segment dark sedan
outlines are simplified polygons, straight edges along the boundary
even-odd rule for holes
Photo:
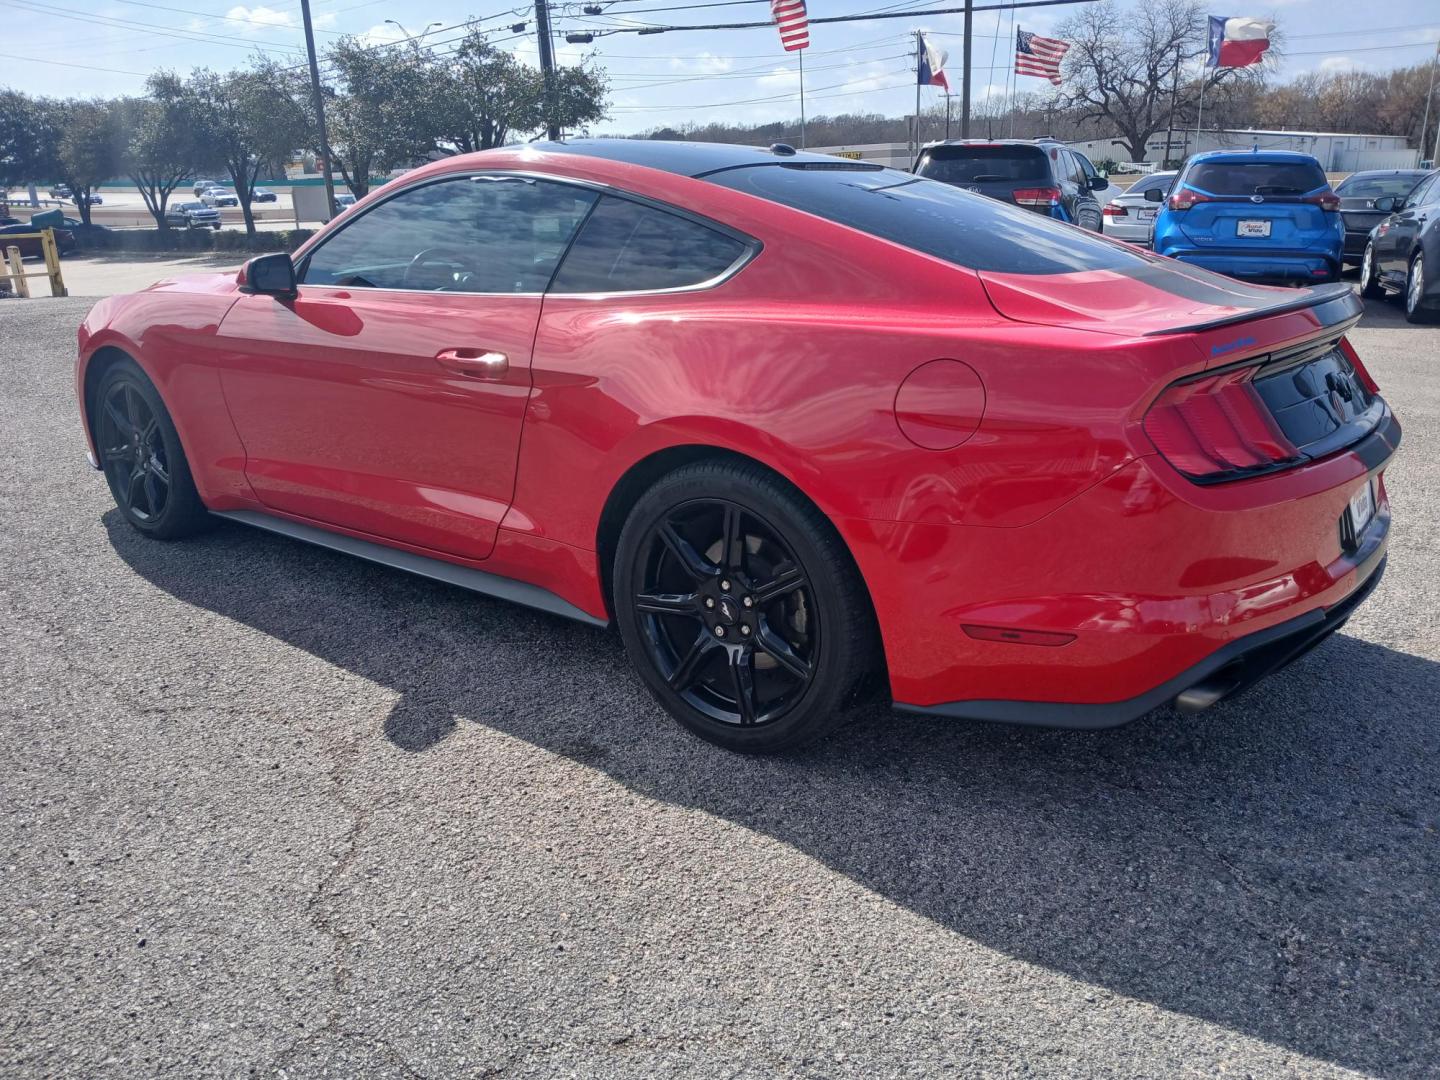
[[[1397,295],[1403,302],[1406,318],[1412,322],[1433,322],[1440,313],[1440,170],[1428,173],[1405,197],[1383,196],[1376,200],[1376,209],[1385,215],[1372,231],[1363,253],[1360,275],[1360,292],[1367,297]]]
[[[1357,265],[1361,262],[1369,233],[1388,213],[1375,208],[1375,199],[1392,197],[1401,202],[1427,174],[1426,170],[1381,170],[1352,173],[1334,189],[1341,200],[1341,214],[1345,230],[1343,261],[1345,265]]]

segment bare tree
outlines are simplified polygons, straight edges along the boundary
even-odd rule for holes
[[[1108,120],[1133,160],[1145,159],[1147,140],[1170,123],[1183,124],[1193,116],[1194,103],[1199,81],[1182,86],[1176,94],[1177,77],[1207,54],[1207,10],[1195,0],[1161,0],[1121,10],[1114,0],[1101,0],[1084,8],[1058,27],[1057,35],[1072,44],[1064,60],[1065,87],[1060,96],[1060,107],[1076,112],[1078,121]],[[1260,78],[1264,66],[1242,69],[1206,68],[1203,75],[1205,90],[1226,82]]]

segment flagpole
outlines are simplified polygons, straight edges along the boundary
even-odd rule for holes
[[[995,56],[1000,34],[1000,29],[1003,18],[1003,11],[997,8],[995,33],[992,39],[992,52],[989,69],[987,75],[986,98],[987,128],[987,138],[994,139],[993,124],[993,96],[992,92],[995,63]]]
[[[920,132],[921,102],[921,76],[923,61],[923,40],[921,32],[917,30],[915,34],[916,38],[916,86],[915,117],[914,126],[917,158],[922,144]]]
[[[801,149],[806,149],[806,123],[804,89],[804,71],[803,64],[804,48],[798,51],[800,90],[800,137]]]
[[[1206,73],[1208,65],[1202,65],[1201,76],[1201,84],[1197,114],[1196,141],[1196,152],[1201,153],[1200,135],[1202,129],[1203,113],[1203,103],[1207,80]]]

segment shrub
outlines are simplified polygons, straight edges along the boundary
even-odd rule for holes
[[[84,242],[85,247],[105,247],[117,251],[186,253],[208,251],[246,253],[293,251],[313,235],[315,230],[303,229],[258,232],[252,237],[240,230],[135,229],[131,230],[113,230],[107,233],[103,244]]]

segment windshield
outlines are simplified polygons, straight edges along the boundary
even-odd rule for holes
[[[1426,174],[1422,172],[1404,174],[1373,176],[1353,175],[1341,183],[1336,189],[1336,194],[1349,198],[1367,198],[1371,199],[1389,196],[1403,198],[1408,195]]]
[[[1049,171],[1044,152],[1037,147],[1020,145],[984,145],[980,146],[937,146],[924,151],[915,171],[917,175],[951,184],[963,184],[1005,181],[1049,182]]]
[[[1144,256],[1070,226],[1003,202],[891,169],[810,168],[780,165],[753,165],[706,174],[705,180],[804,211],[967,268],[1018,274],[1052,274],[1101,269],[1117,270],[1146,265]]]
[[[1185,184],[1212,195],[1266,196],[1302,195],[1327,186],[1327,179],[1317,163],[1312,161],[1280,162],[1257,161],[1253,162],[1218,161],[1197,163],[1185,175]]]

